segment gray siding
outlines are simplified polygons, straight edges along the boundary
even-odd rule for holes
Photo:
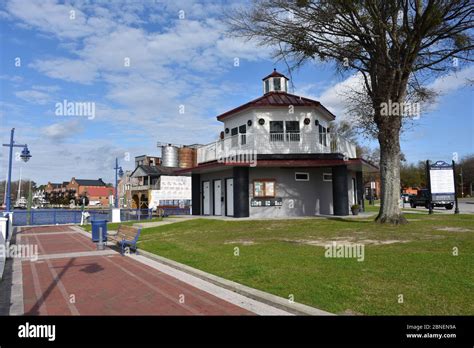
[[[332,182],[323,181],[323,173],[331,173],[331,167],[319,168],[257,168],[250,168],[249,175],[249,200],[253,198],[253,181],[257,179],[275,179],[276,183],[275,192],[277,197],[283,199],[283,205],[279,207],[250,207],[250,217],[276,217],[299,216],[332,215],[333,211]],[[201,174],[200,179],[200,198],[202,201],[202,181],[209,181],[211,198],[210,214],[214,215],[213,184],[213,180],[222,179],[222,194],[225,202],[225,179],[233,176],[232,169],[211,173]],[[352,203],[352,197],[354,197],[354,193],[352,189],[352,177],[356,178],[356,173],[348,170],[349,208]],[[305,172],[309,173],[309,181],[295,181],[295,172]],[[223,215],[225,215],[225,203],[221,203]],[[203,208],[201,203],[201,215]]]
[[[331,168],[251,168],[250,173],[249,197],[253,199],[253,181],[257,179],[276,179],[276,184],[275,191],[276,197],[282,198],[284,204],[280,207],[250,207],[250,217],[275,217],[298,216],[312,216],[320,214],[333,214],[332,189],[332,183],[323,181],[323,173],[331,173]],[[295,172],[309,172],[309,181],[295,181]]]

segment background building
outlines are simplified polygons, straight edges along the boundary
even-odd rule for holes
[[[118,184],[118,189],[119,207],[124,208],[131,208],[132,206],[132,201],[131,188],[132,182],[131,175],[132,171],[128,170],[127,170],[119,181]]]
[[[52,205],[68,205],[72,202],[77,205],[83,204],[82,203],[83,198],[86,198],[86,205],[97,206],[110,206],[109,197],[114,195],[115,189],[111,186],[106,184],[101,178],[97,179],[76,179],[74,176],[69,182],[65,181],[61,183],[54,183],[48,182],[44,190],[44,199]]]

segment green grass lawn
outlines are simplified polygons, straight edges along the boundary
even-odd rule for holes
[[[139,243],[140,248],[239,283],[287,298],[292,294],[295,301],[335,313],[414,315],[474,315],[474,215],[434,215],[406,214],[410,224],[394,227],[375,224],[371,219],[362,220],[328,219],[322,218],[291,220],[253,221],[230,221],[198,219],[143,230]],[[333,241],[363,243],[365,247],[365,259],[361,263],[354,258],[326,258],[324,245]],[[459,250],[459,256],[452,256],[455,247]],[[239,247],[239,256],[234,255],[235,247]],[[403,303],[398,303],[399,295],[403,295]]]
[[[107,230],[117,230],[118,226],[121,224],[130,226],[137,223],[144,222],[151,222],[160,221],[163,219],[158,217],[156,218],[143,220],[139,221],[137,220],[129,221],[118,223],[107,223]],[[81,226],[85,231],[90,232],[92,228],[91,229],[91,224],[86,224],[82,226]]]

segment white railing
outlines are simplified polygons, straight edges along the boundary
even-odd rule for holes
[[[356,149],[355,145],[342,137],[335,134],[327,133],[318,133],[310,132],[308,133],[270,133],[268,137],[260,135],[255,137],[253,134],[240,134],[233,136],[202,146],[197,149],[197,160],[198,164],[221,159],[232,156],[238,155],[237,151],[246,152],[253,152],[259,154],[294,154],[305,153],[309,154],[328,153],[339,153],[344,155],[349,158],[356,158]]]
[[[284,133],[270,133],[270,142],[283,142],[284,140]]]
[[[130,187],[130,190],[133,191],[138,191],[154,189],[159,189],[159,188],[158,184],[141,185],[137,184],[133,185],[133,183]]]
[[[271,132],[270,135],[270,142],[285,142],[283,141],[292,142],[298,142],[302,139],[299,132],[290,132],[286,133],[280,132]]]

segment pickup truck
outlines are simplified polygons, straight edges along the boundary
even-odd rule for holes
[[[428,209],[429,209],[429,193],[428,189],[422,189],[418,191],[417,195],[415,195],[411,196],[409,201],[410,203],[411,208],[415,208],[418,206],[423,206]],[[444,201],[434,201],[431,203],[432,207],[444,207],[448,210],[451,210],[454,206],[454,201],[450,200],[445,200],[447,201],[442,200]]]

